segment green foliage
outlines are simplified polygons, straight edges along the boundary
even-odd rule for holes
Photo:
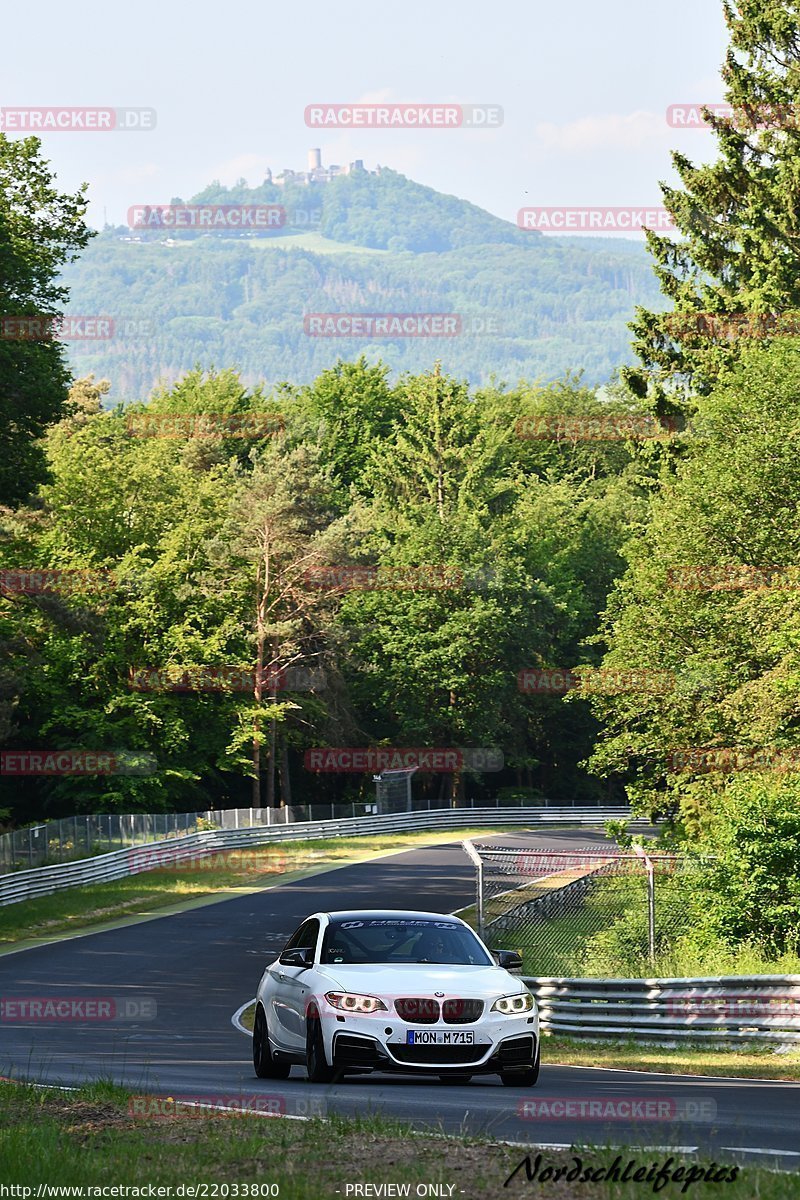
[[[639,307],[633,324],[634,346],[643,368],[627,375],[637,395],[648,390],[663,412],[712,386],[721,371],[735,360],[753,337],[698,328],[691,314],[764,314],[797,313],[800,299],[796,190],[800,159],[800,128],[796,119],[800,97],[800,9],[794,0],[744,0],[735,4],[725,1],[724,10],[731,42],[721,73],[727,102],[734,108],[733,117],[706,115],[718,141],[719,157],[713,164],[697,166],[679,151],[671,156],[683,187],[662,186],[663,200],[682,240],[676,241],[650,231],[646,236],[661,290],[675,308],[668,314]]]
[[[715,923],[722,937],[730,944],[750,940],[772,957],[787,953],[800,954],[800,776],[792,774],[773,779],[762,777],[735,779],[713,799],[707,819],[707,842],[714,846],[717,855],[710,881]]]
[[[793,745],[800,680],[797,664],[798,592],[791,571],[800,554],[797,507],[800,502],[800,473],[795,448],[799,405],[800,351],[793,342],[779,342],[768,349],[751,351],[703,402],[699,432],[685,437],[686,450],[673,477],[666,478],[652,508],[647,530],[627,547],[628,569],[613,591],[604,635],[610,648],[602,664],[608,668],[672,673],[672,688],[594,697],[592,705],[605,730],[593,760],[597,771],[626,771],[641,812],[680,808],[690,825],[705,794],[700,783],[687,794],[687,774],[668,770],[668,752],[690,746],[777,747]],[[742,586],[708,586],[709,571],[735,570],[737,563],[745,569]],[[778,568],[776,587],[748,585],[748,569]],[[679,587],[681,572],[699,570],[697,585]]]
[[[388,386],[385,368],[360,361],[328,371],[308,389],[283,389],[273,396],[246,387],[235,372],[192,372],[145,407],[102,412],[105,384],[86,379],[74,388],[70,412],[47,438],[52,482],[41,489],[37,507],[8,517],[1,565],[47,565],[111,573],[116,586],[45,597],[10,596],[0,599],[0,632],[9,639],[6,740],[9,746],[115,748],[154,756],[155,774],[19,780],[14,815],[203,808],[263,802],[252,788],[263,771],[282,799],[339,801],[363,794],[370,780],[310,777],[301,767],[304,749],[321,743],[498,747],[508,764],[503,774],[421,779],[417,786],[483,795],[505,785],[559,799],[596,798],[599,788],[577,764],[591,749],[595,725],[585,700],[565,706],[561,696],[521,693],[517,675],[528,666],[571,666],[595,631],[596,615],[618,568],[620,546],[642,506],[648,469],[633,445],[597,444],[576,455],[562,443],[525,442],[514,432],[519,415],[571,409],[592,415],[609,406],[574,380],[547,389],[487,390],[477,394],[437,370]],[[306,693],[178,692],[131,689],[131,670],[169,667],[178,672],[215,664],[251,668],[258,662],[322,667],[326,686]],[[276,413],[285,418],[285,432],[265,439],[202,435],[190,425],[184,437],[141,437],[142,417]],[[435,585],[356,591],[309,588],[303,578],[310,567],[351,563],[431,575]]]
[[[59,279],[62,269],[87,243],[91,234],[83,220],[86,208],[85,186],[72,195],[57,192],[48,164],[41,156],[39,138],[10,139],[0,132],[0,319],[38,317],[41,325],[60,316],[69,298],[69,291]],[[62,344],[43,331],[36,337],[11,335],[5,328],[0,340],[0,504],[13,505],[26,500],[45,477],[45,463],[40,441],[45,430],[65,412],[69,380]],[[103,313],[103,306],[90,311]]]
[[[632,834],[628,832],[628,823],[624,820],[609,820],[604,823],[604,829],[607,837],[615,841],[618,846],[623,849],[628,849],[632,846],[634,838]]]

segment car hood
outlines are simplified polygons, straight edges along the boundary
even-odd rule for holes
[[[496,966],[401,964],[328,964],[317,968],[318,975],[337,989],[385,997],[433,997],[436,992],[443,992],[446,997],[478,998],[487,999],[523,991],[525,986],[521,979]]]

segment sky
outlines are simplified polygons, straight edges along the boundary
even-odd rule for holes
[[[77,7],[41,0],[34,6],[8,5],[3,14],[4,60],[0,108],[105,106],[155,109],[157,125],[149,131],[58,131],[43,134],[44,150],[64,191],[88,181],[91,225],[125,223],[128,207],[190,197],[215,178],[230,185],[242,176],[253,186],[261,182],[267,167],[305,169],[309,147],[320,147],[324,164],[363,159],[367,169],[381,163],[442,192],[458,195],[512,222],[522,206],[619,206],[660,204],[659,180],[673,179],[669,150],[680,149],[699,162],[715,156],[708,132],[670,128],[665,113],[670,104],[719,102],[723,97],[719,71],[727,43],[720,0],[672,0],[669,6],[649,0],[571,0],[556,4],[535,0],[403,0],[402,4],[356,0],[301,0],[296,5],[259,0],[120,6],[85,0]],[[310,129],[304,116],[307,105],[357,102],[491,104],[503,108],[503,124],[491,129]]]

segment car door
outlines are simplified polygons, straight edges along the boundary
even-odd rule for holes
[[[306,1007],[314,969],[282,964],[280,959],[270,968],[272,1013],[269,1023],[271,1037],[277,1047],[288,1050],[301,1051],[305,1050],[306,1034]],[[294,949],[311,949],[315,954],[320,932],[320,921],[316,918],[310,918],[304,922],[292,936],[281,953]]]

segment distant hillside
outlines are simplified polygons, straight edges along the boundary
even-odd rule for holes
[[[519,229],[466,202],[414,183],[391,170],[376,175],[361,170],[323,185],[208,187],[188,202],[211,204],[282,204],[290,221],[279,233],[265,236],[150,232],[134,235],[125,227],[103,231],[66,273],[73,313],[113,316],[119,334],[111,341],[71,342],[70,357],[75,373],[94,372],[112,379],[112,398],[143,398],[160,378],[172,379],[195,365],[239,368],[247,380],[307,382],[338,358],[381,358],[396,372],[423,370],[439,357],[445,370],[478,384],[489,380],[549,379],[583,368],[588,382],[603,382],[629,357],[627,323],[637,302],[660,308],[660,295],[642,244],[608,239],[553,239]],[[311,337],[304,324],[305,313],[457,313],[461,330],[454,337]]]
[[[322,211],[318,230],[324,237],[335,241],[391,251],[440,252],[470,245],[498,244],[529,245],[530,234],[457,197],[439,193],[387,168],[382,168],[378,174],[362,170],[321,185],[289,185],[282,187],[268,183],[252,189],[243,183],[233,188],[224,188],[216,182],[190,199],[189,203],[218,204],[242,204],[275,203],[285,206],[290,222],[293,211]],[[290,223],[283,233],[297,232]],[[543,236],[537,231],[531,231],[534,239]]]

